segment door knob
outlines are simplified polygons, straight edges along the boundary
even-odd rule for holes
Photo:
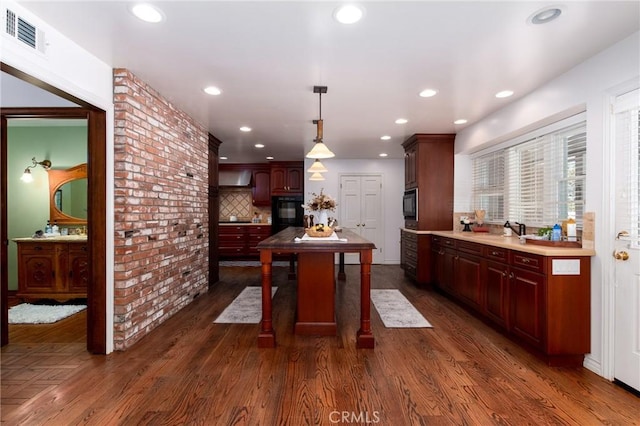
[[[622,251],[614,250],[613,255],[615,259],[625,261],[629,259],[629,253],[623,250]]]

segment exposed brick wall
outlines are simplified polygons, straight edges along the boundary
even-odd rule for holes
[[[115,170],[115,298],[114,343],[116,351],[126,349],[193,300],[198,294],[208,291],[208,131],[126,69],[114,69],[114,96],[115,128],[114,132]]]

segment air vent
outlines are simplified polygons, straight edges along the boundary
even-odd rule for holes
[[[13,38],[42,53],[45,51],[44,32],[10,10],[6,8],[6,21],[5,30],[6,34]]]

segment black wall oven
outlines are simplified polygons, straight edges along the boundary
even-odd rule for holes
[[[299,227],[303,227],[303,220],[304,210],[302,206],[304,200],[303,196],[274,196],[272,199],[272,235],[290,226]]]

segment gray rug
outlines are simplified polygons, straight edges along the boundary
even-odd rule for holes
[[[8,315],[8,320],[9,324],[39,324],[54,323],[77,313],[87,308],[87,305],[37,305],[26,303],[9,308]]]
[[[422,315],[406,298],[399,290],[391,289],[371,289],[371,299],[386,328],[427,328],[432,326]]]
[[[252,286],[246,287],[218,317],[213,323],[228,323],[251,324],[255,324],[260,323],[262,311],[262,287]],[[278,287],[272,287],[272,298],[275,294]]]

